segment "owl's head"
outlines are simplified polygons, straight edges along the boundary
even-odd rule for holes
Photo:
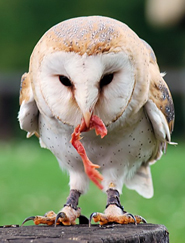
[[[128,109],[132,110],[140,107],[145,102],[147,98],[139,94],[139,89],[148,89],[147,74],[147,59],[144,63],[142,60],[149,58],[144,44],[135,33],[124,24],[118,21],[104,17],[94,16],[92,17],[83,17],[71,19],[60,23],[49,30],[45,33],[36,46],[31,56],[29,74],[32,86],[34,97],[41,113],[54,117],[64,123],[74,126],[80,123],[82,117],[84,116],[87,126],[92,114],[98,115],[107,126],[117,120]],[[133,100],[133,95],[138,96],[137,102]]]

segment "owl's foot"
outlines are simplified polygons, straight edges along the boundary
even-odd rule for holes
[[[47,212],[44,216],[32,216],[27,218],[23,221],[22,225],[26,223],[28,221],[33,220],[33,221],[35,225],[44,224],[49,225],[47,226],[54,225],[75,225],[76,223],[76,219],[79,218],[79,223],[82,224],[88,224],[89,222],[87,218],[85,216],[81,215],[81,209],[79,208],[76,210],[70,207],[71,206],[66,206],[57,214],[52,211]]]
[[[146,220],[140,216],[135,216],[127,212],[122,210],[122,209],[115,205],[109,205],[106,209],[104,213],[92,213],[90,217],[89,224],[90,225],[91,225],[91,221],[93,218],[94,222],[99,222],[101,226],[102,225],[113,223],[124,224],[128,224],[132,223],[136,225],[141,222],[146,223]]]
[[[55,220],[57,215],[55,212],[51,211],[47,212],[44,216],[33,216],[26,218],[23,222],[21,226],[22,226],[28,221],[33,220],[33,221],[35,225],[44,224],[49,225],[53,225],[55,224]]]
[[[143,217],[139,216],[135,216],[125,211],[124,210],[120,203],[119,197],[119,193],[118,191],[111,188],[107,190],[108,199],[107,201],[107,205],[104,214],[102,213],[92,213],[90,217],[89,224],[90,225],[91,225],[91,221],[93,218],[94,222],[99,222],[101,226],[102,225],[109,224],[109,223],[128,224],[132,223],[135,224],[142,223],[140,222],[146,223],[146,221]]]
[[[78,200],[80,196],[80,192],[76,190],[71,190],[70,193],[69,198],[68,196],[67,201],[62,210],[57,214],[55,212],[51,211],[50,211],[43,216],[32,216],[27,218],[23,221],[22,225],[26,222],[32,220],[34,221],[34,224],[38,225],[40,224],[55,225],[75,225],[76,223],[75,221],[78,217],[79,219],[79,223],[82,224],[88,224],[89,222],[87,218],[85,216],[81,215],[81,210],[78,206],[77,208],[78,202]]]

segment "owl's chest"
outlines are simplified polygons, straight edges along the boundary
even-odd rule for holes
[[[107,166],[111,167],[115,165],[119,168],[120,167],[126,166],[129,168],[133,167],[135,163],[139,167],[141,164],[149,161],[157,146],[157,142],[151,124],[144,113],[143,111],[139,117],[138,121],[132,125],[127,124],[127,126],[118,126],[112,129],[108,130],[108,134],[102,139],[94,134],[94,130],[84,136],[82,141],[89,157],[93,162],[99,164],[102,169],[107,167]]]
[[[136,162],[140,164],[148,161],[156,147],[156,140],[150,123],[147,119],[144,113],[142,113],[139,118],[138,122],[131,126],[130,125],[124,126],[116,126],[115,128],[111,129],[108,128],[108,134],[102,139],[95,134],[94,130],[87,132],[82,133],[83,138],[81,141],[85,148],[87,154],[89,158],[92,162],[100,165],[102,169],[108,166],[117,165],[121,166],[126,165],[131,168]],[[57,157],[62,167],[66,167],[67,169],[76,168],[83,170],[83,165],[80,157],[70,142],[72,131],[73,133],[73,128],[67,125],[63,125],[55,120],[48,120],[41,116],[40,117],[40,128],[39,126],[41,140],[47,148],[51,150],[53,154]]]

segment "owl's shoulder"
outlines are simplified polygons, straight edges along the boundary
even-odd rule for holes
[[[24,73],[21,79],[20,96],[20,109],[18,117],[20,124],[21,129],[22,129],[28,132],[27,137],[29,137],[35,134],[38,136],[37,127],[38,129],[38,109],[36,103],[34,99],[29,76],[29,73]]]

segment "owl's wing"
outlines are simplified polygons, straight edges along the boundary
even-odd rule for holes
[[[171,94],[168,87],[163,78],[163,76],[160,72],[157,64],[155,55],[151,47],[144,41],[143,42],[149,53],[150,57],[149,70],[150,68],[150,85],[149,89],[148,100],[144,106],[144,109],[147,115],[147,116],[151,123],[157,140],[156,148],[148,162],[142,165],[135,174],[132,179],[129,180],[125,183],[128,188],[136,190],[138,193],[147,198],[153,197],[153,190],[152,179],[150,170],[149,163],[155,162],[157,160],[161,157],[163,150],[165,153],[166,149],[167,143],[176,144],[171,142],[171,134],[173,130],[175,114],[174,110],[174,106]]]
[[[150,58],[149,67],[150,83],[148,99],[147,103],[145,105],[145,109],[148,116],[152,124],[156,138],[160,141],[166,143],[170,143],[171,141],[171,134],[173,130],[174,124],[175,115],[174,108],[173,100],[169,89],[166,83],[163,78],[164,74],[160,74],[155,55],[152,49],[147,43],[143,41],[143,42],[149,53]]]
[[[174,121],[174,110],[173,101],[169,90],[166,84],[161,75],[155,79],[155,77],[152,78],[151,81],[149,93],[149,98],[144,108],[147,115],[153,127],[154,132],[157,139],[156,149],[154,151],[151,157],[147,163],[142,164],[142,165],[131,179],[126,181],[125,183],[128,188],[136,190],[139,194],[146,198],[151,198],[153,195],[153,185],[152,180],[149,163],[153,163],[161,157],[163,150],[165,153],[166,149],[167,143],[171,143],[171,132],[173,131]]]
[[[29,137],[36,133],[37,136],[38,120],[38,109],[35,101],[33,96],[33,92],[31,86],[30,78],[28,73],[24,73],[21,79],[20,98],[20,109],[18,117],[21,129],[22,129],[28,132],[27,137]]]
[[[173,130],[174,124],[175,113],[174,110],[174,106],[171,94],[167,85],[162,77],[159,79],[154,80],[156,79],[151,80],[150,88],[149,93],[149,99],[145,105],[145,109],[149,118],[151,122],[157,139],[158,139],[162,142],[165,142],[170,143],[171,141],[171,134]]]

